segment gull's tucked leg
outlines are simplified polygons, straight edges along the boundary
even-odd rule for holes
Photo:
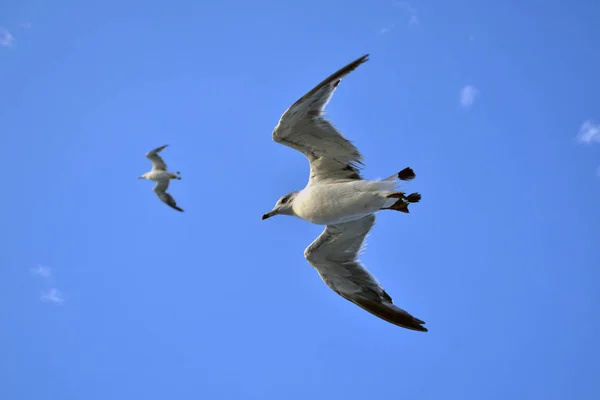
[[[385,197],[390,198],[397,198],[402,199],[409,203],[416,203],[420,201],[421,200],[421,196],[420,194],[416,192],[412,193],[407,196],[406,196],[405,192],[395,192],[390,194],[389,194]]]
[[[416,203],[420,201],[421,200],[421,196],[419,193],[415,192],[408,195],[405,200],[409,203]]]
[[[407,213],[409,213],[408,205],[409,203],[403,198],[399,198],[392,206],[388,207],[382,208],[382,210],[393,210],[402,212]]]
[[[398,200],[393,204],[391,206],[382,208],[382,210],[385,209],[394,210],[406,213],[410,212],[408,208],[409,203],[418,203],[421,199],[421,195],[418,193],[412,193],[406,196],[404,192],[396,192],[387,195],[386,198],[397,198]]]
[[[402,199],[406,198],[405,193],[406,192],[393,192],[395,193],[391,193],[385,196],[388,198],[398,198]]]

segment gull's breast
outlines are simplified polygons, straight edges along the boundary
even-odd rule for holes
[[[337,224],[351,221],[373,213],[379,210],[385,202],[385,199],[381,196],[377,190],[369,190],[371,187],[364,185],[356,185],[357,182],[339,183],[308,186],[298,194],[294,200],[293,209],[297,216],[314,224],[323,225]],[[365,183],[369,182],[361,181]]]
[[[160,170],[153,170],[155,171],[150,171],[147,176],[147,179],[154,181],[161,181],[170,179],[170,175],[168,172]]]

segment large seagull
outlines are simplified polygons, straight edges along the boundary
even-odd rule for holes
[[[342,78],[368,60],[368,54],[350,63],[327,78],[302,97],[284,112],[273,132],[273,140],[299,151],[307,157],[310,164],[310,178],[305,188],[285,195],[278,200],[273,210],[263,215],[263,220],[276,215],[288,215],[297,217],[318,225],[326,225],[325,231],[304,251],[305,258],[318,272],[324,282],[335,292],[372,314],[395,325],[413,330],[425,332],[424,322],[395,305],[386,291],[357,259],[367,235],[375,223],[375,213],[381,210],[393,210],[408,213],[408,204],[418,202],[422,197],[417,193],[406,194],[396,189],[400,181],[412,180],[416,175],[411,168],[406,168],[391,177],[381,180],[365,180],[360,175],[359,169],[362,164],[362,157],[357,148],[349,141],[324,117],[325,108]]]
[[[172,195],[166,192],[168,188],[171,179],[176,179],[181,180],[180,172],[173,173],[167,171],[167,166],[158,153],[159,153],[169,145],[164,145],[148,152],[146,156],[153,164],[151,171],[145,173],[138,178],[141,179],[145,179],[157,182],[153,189],[153,190],[160,200],[177,211],[183,212],[184,210],[177,206],[176,202]]]

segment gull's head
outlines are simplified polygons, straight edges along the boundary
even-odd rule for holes
[[[146,179],[147,173],[144,173],[144,174],[138,177],[138,179]]]
[[[292,205],[293,205],[293,201],[299,192],[291,192],[281,197],[277,202],[275,206],[271,211],[267,213],[262,216],[262,221],[276,215],[288,215],[292,216],[295,215]]]

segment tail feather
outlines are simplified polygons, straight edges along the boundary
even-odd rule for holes
[[[398,179],[405,181],[411,180],[415,178],[417,176],[416,175],[412,169],[413,168],[407,167],[399,172],[397,175]]]
[[[385,180],[396,180],[398,179],[404,181],[408,181],[413,179],[417,176],[416,175],[412,169],[413,168],[407,167],[399,172],[384,179]]]

